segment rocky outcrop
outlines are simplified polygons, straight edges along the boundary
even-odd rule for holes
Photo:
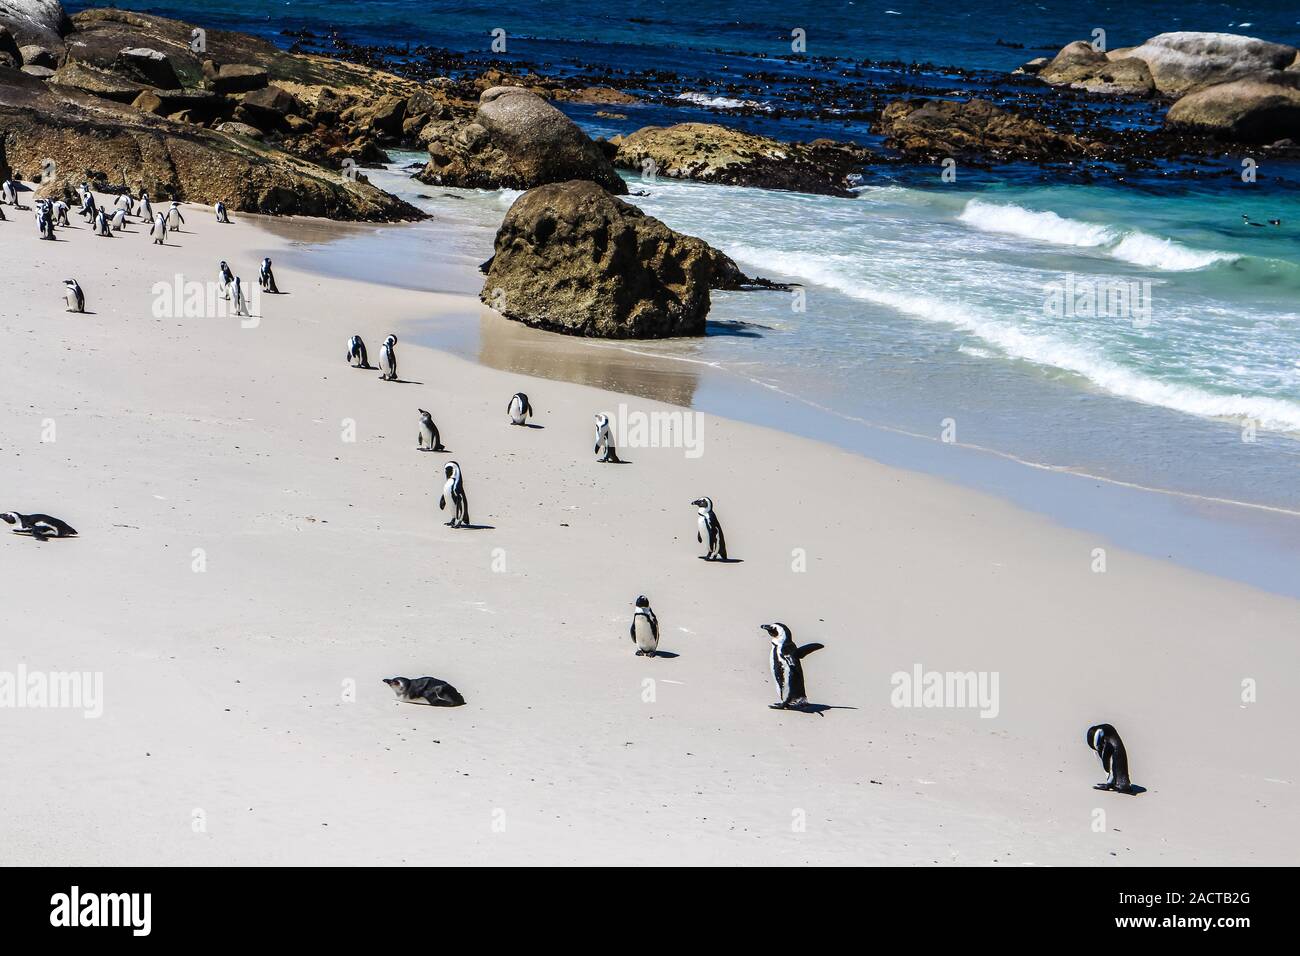
[[[436,185],[476,188],[503,188],[528,189],[545,184],[578,179],[593,181],[612,193],[625,194],[628,189],[598,146],[570,119],[539,96],[516,87],[493,87],[482,92],[478,109],[471,121],[450,120],[427,131],[429,162],[417,178]]]
[[[1144,60],[1134,57],[1111,58],[1085,41],[1075,41],[1066,46],[1037,72],[1038,77],[1053,86],[1065,86],[1102,93],[1141,96],[1148,96],[1155,92],[1155,84],[1148,65]]]
[[[849,197],[849,176],[871,159],[865,149],[821,139],[808,144],[786,143],[714,124],[686,123],[668,127],[645,127],[625,137],[616,137],[609,142],[616,147],[614,165],[637,172],[682,179]]]
[[[1297,49],[1291,46],[1233,34],[1190,32],[1172,32],[1158,35],[1131,49],[1117,50],[1109,54],[1112,58],[1138,58],[1147,64],[1156,87],[1161,93],[1179,95],[1204,86],[1231,81],[1250,74],[1285,69],[1297,59]]]
[[[253,141],[162,118],[101,98],[10,72],[0,80],[0,130],[8,160],[18,170],[31,176],[48,160],[55,162],[55,185],[89,181],[105,189],[147,190],[156,198],[210,204],[220,199],[233,210],[380,221],[423,218],[417,209],[363,181],[354,181]]]
[[[590,181],[570,181],[533,188],[514,202],[498,231],[481,298],[508,318],[536,327],[579,336],[618,338],[656,338],[703,334],[710,305],[710,288],[736,288],[748,281],[732,261],[700,239],[680,234]]]
[[[51,50],[63,50],[63,37],[72,27],[59,0],[0,0],[0,25],[6,28],[19,44],[35,44]]]
[[[1222,138],[1237,141],[1269,144],[1286,139],[1300,141],[1300,72],[1273,70],[1200,89],[1177,100],[1168,111],[1165,123],[1171,128],[1207,132]]]
[[[1099,150],[1097,146],[1073,134],[1059,132],[1037,121],[977,99],[962,101],[913,99],[890,102],[882,112],[875,130],[886,137],[886,145],[912,155],[932,159],[963,156],[987,157],[996,159],[1043,161],[1090,154]]]

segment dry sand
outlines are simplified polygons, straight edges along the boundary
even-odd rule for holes
[[[139,228],[105,243],[76,219],[56,243],[40,242],[29,213],[6,209],[0,328],[6,352],[0,418],[0,509],[54,513],[78,527],[80,538],[46,543],[0,534],[4,592],[0,672],[103,672],[103,716],[87,719],[78,709],[0,708],[0,861],[10,864],[594,864],[1296,864],[1300,831],[1298,603],[1108,547],[1105,574],[1092,571],[1097,540],[979,494],[771,430],[705,417],[699,458],[675,448],[626,448],[627,466],[597,465],[591,452],[594,411],[673,409],[581,386],[514,376],[399,342],[400,385],[344,364],[345,336],[360,331],[375,358],[384,335],[443,308],[478,315],[466,298],[399,291],[277,269],[282,296],[263,298],[256,329],[231,318],[155,318],[153,283],[213,279],[222,257],[252,284],[258,255],[285,249],[285,222],[268,232],[250,215],[222,227],[205,208],[186,207],[187,230],[157,249]],[[924,670],[997,672],[1000,712],[892,707],[891,674]],[[776,711],[761,624],[775,619],[827,647],[806,660],[810,699],[831,707],[819,715]],[[1115,723],[1127,741],[1139,797],[1093,791],[1104,775],[1083,734],[1096,721]],[[429,674],[452,681],[469,701],[459,710],[401,705],[380,678]],[[712,494],[738,564],[704,564],[690,499]],[[460,461],[478,530],[450,530],[436,504],[445,459]],[[626,630],[636,594],[650,596],[671,658],[636,658]],[[432,410],[451,455],[416,451],[417,406]],[[531,394],[541,429],[509,427],[504,406],[516,389]],[[64,313],[59,282],[79,278],[90,315]],[[1258,702],[1242,704],[1244,679],[1257,680]]]

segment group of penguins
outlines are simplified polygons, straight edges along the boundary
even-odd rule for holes
[[[789,626],[778,622],[760,625],[770,640],[770,669],[780,697],[770,708],[802,710],[808,707],[802,660],[825,645],[814,643],[797,646]],[[77,187],[81,200],[79,214],[94,225],[94,234],[105,237],[124,228],[127,214],[152,223],[150,233],[156,244],[163,244],[169,229],[176,230],[185,222],[178,202],[172,201],[167,211],[154,213],[147,192],[134,201],[127,193],[117,197],[111,218],[97,205],[87,184]],[[1126,748],[1116,729],[1108,723],[1089,727],[1085,740],[1096,753],[1109,777],[1094,788],[1132,794],[1142,791],[1130,782]],[[464,698],[450,683],[433,677],[412,678],[396,677],[383,679],[401,701],[439,706],[463,706]],[[637,596],[628,632],[637,656],[655,658],[659,648],[659,623],[646,595]],[[439,502],[439,510],[451,509],[450,528],[471,528],[468,500],[460,464],[451,460],[443,466],[445,480]],[[728,561],[725,537],[711,498],[704,496],[690,502],[697,508],[697,542],[706,545],[705,561]],[[13,531],[41,541],[78,535],[69,524],[48,514],[0,513],[0,520],[14,526]],[[53,239],[56,226],[68,226],[68,203],[41,199],[34,202],[37,223],[42,239]],[[601,463],[620,463],[608,415],[596,414],[593,452]],[[237,315],[249,314],[241,280],[223,259],[219,265],[220,286],[227,298],[233,298]],[[440,434],[430,412],[419,408],[418,450],[431,452],[445,451]],[[388,334],[380,349],[381,380],[398,381],[396,334]],[[528,396],[521,391],[511,396],[506,409],[511,425],[525,426],[534,413]],[[356,333],[347,339],[346,360],[353,367],[371,370],[366,345]],[[68,311],[85,312],[85,296],[75,278],[64,281]],[[270,258],[263,258],[259,271],[259,284],[263,291],[278,293]],[[0,185],[2,203],[20,208],[16,183],[8,179]],[[213,206],[218,223],[231,222],[223,202]],[[0,220],[6,218],[0,205]]]

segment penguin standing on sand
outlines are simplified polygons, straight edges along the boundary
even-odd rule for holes
[[[718,559],[727,561],[727,555],[725,539],[721,525],[714,510],[711,498],[704,496],[691,502],[698,508],[698,519],[697,542],[707,542],[708,550],[704,560]]]
[[[88,223],[93,222],[98,210],[92,193],[87,190],[82,195],[82,200],[79,213]]]
[[[825,646],[819,643],[808,644],[801,647],[795,645],[790,629],[784,624],[778,622],[759,626],[771,639],[770,663],[772,675],[781,696],[779,701],[770,705],[774,709],[796,709],[806,706],[807,702],[802,664],[802,658]]]
[[[136,213],[142,221],[148,222],[154,220],[154,213],[147,192],[142,192],[139,200],[136,206]]]
[[[395,354],[395,347],[397,340],[396,335],[390,334],[386,338],[381,348],[380,364],[381,374],[381,380],[397,381],[397,362]]]
[[[430,451],[444,451],[445,449],[441,442],[439,431],[433,420],[430,412],[422,409],[417,409],[420,416],[420,423],[416,446],[421,450]]]
[[[460,466],[457,462],[451,461],[446,464],[444,471],[446,478],[442,495],[439,500],[439,510],[445,510],[448,499],[452,503],[454,514],[451,520],[447,524],[453,528],[469,526],[470,521],[467,499],[464,489]]]
[[[259,268],[259,281],[262,291],[274,294],[278,294],[279,292],[272,269],[272,260],[268,257],[264,257]]]
[[[359,335],[354,334],[348,340],[346,358],[349,364],[354,367],[366,369],[370,368],[365,343]]]
[[[83,291],[75,279],[70,278],[63,281],[66,311],[84,313],[85,309],[85,299]]]
[[[39,541],[44,541],[51,537],[66,537],[77,536],[78,532],[62,520],[45,514],[22,514],[15,512],[0,513],[0,520],[17,527],[12,529],[15,534],[27,534]]]
[[[167,212],[167,217],[169,228],[173,231],[180,231],[180,226],[184,224],[184,220],[180,210],[180,205],[178,201],[172,201]]]
[[[119,232],[124,231],[125,227],[127,212],[122,209],[118,209],[113,215],[110,220],[110,225],[113,230]]]
[[[592,452],[603,452],[598,461],[604,463],[621,463],[617,455],[610,427],[608,416],[603,413],[595,414],[595,444]]]
[[[53,203],[52,209],[55,226],[66,227],[70,226],[69,217],[70,208],[66,202],[62,200],[58,200]]]
[[[101,237],[112,237],[112,233],[107,216],[101,207],[96,214],[94,224],[94,234]]]
[[[40,207],[36,214],[36,220],[38,227],[40,238],[44,240],[55,240],[55,232],[53,220],[50,214],[48,207]]]
[[[2,203],[18,207],[17,190],[15,183],[10,179],[6,179],[0,186],[0,200]]]
[[[132,198],[128,192],[119,195],[114,202],[114,208],[129,213],[134,204]]]
[[[233,273],[225,260],[222,260],[219,264],[219,285],[223,298],[229,299],[230,295],[230,290],[234,283],[235,279]]]
[[[149,233],[153,240],[154,244],[164,245],[168,231],[167,220],[163,213],[159,212],[154,218],[154,221]]]
[[[230,221],[226,207],[223,202],[217,201],[214,207],[216,222],[229,225]]]
[[[1104,768],[1109,774],[1105,782],[1094,785],[1094,789],[1109,790],[1129,794],[1135,793],[1129,775],[1128,760],[1125,746],[1116,729],[1111,724],[1100,724],[1088,728],[1086,742],[1098,755]]]
[[[656,657],[659,640],[659,628],[656,615],[651,608],[647,596],[639,595],[634,603],[635,609],[629,631],[632,642],[637,646],[636,656]]]
[[[243,291],[241,279],[235,275],[231,289],[231,294],[233,301],[236,316],[250,316],[248,304]]]
[[[513,395],[508,405],[508,414],[513,425],[524,425],[533,412],[527,395],[521,391]]]

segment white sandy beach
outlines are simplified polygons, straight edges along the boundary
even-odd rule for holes
[[[285,249],[286,222],[268,232],[250,215],[227,227],[190,205],[186,230],[157,249],[138,226],[105,244],[75,217],[56,243],[40,242],[29,213],[6,209],[0,331],[7,345],[0,419],[0,510],[53,513],[75,525],[81,537],[44,543],[0,533],[5,604],[0,631],[0,672],[103,672],[103,716],[87,719],[77,709],[1,708],[0,861],[7,864],[964,864],[969,865],[1296,864],[1300,834],[1300,604],[1133,554],[977,493],[768,429],[706,417],[698,459],[672,448],[626,448],[627,466],[599,465],[591,453],[593,412],[671,408],[585,387],[510,375],[399,341],[400,385],[345,365],[345,337],[359,331],[376,361],[382,337],[442,308],[478,321],[477,300],[375,287],[276,268],[282,296],[263,296],[256,329],[233,318],[154,318],[154,282],[214,281],[222,258],[252,285],[258,257]],[[996,672],[999,713],[891,706],[891,674],[924,670]],[[819,715],[776,711],[763,624],[776,619],[826,648],[805,661],[810,700],[832,707]],[[1083,739],[1087,726],[1113,722],[1127,741],[1138,797],[1093,791],[1105,773]],[[395,675],[444,677],[466,696],[463,709],[401,705],[380,680]],[[477,530],[450,530],[437,506],[443,461],[460,461]],[[700,562],[692,498],[713,496],[736,564]],[[649,595],[672,658],[638,659],[627,636],[632,600]],[[431,410],[451,455],[416,452],[417,407]],[[505,403],[517,389],[531,395],[540,429],[509,427]],[[73,275],[86,291],[88,315],[65,313],[60,282]],[[1258,701],[1242,704],[1244,679],[1257,681]],[[1093,573],[1094,548],[1106,548],[1106,573]]]

